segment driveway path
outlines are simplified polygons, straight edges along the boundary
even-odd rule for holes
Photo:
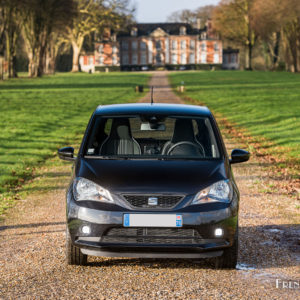
[[[153,85],[153,95],[154,103],[169,103],[182,104],[184,103],[178,96],[173,93],[168,80],[167,76],[167,72],[161,71],[156,71],[158,72],[153,72],[153,75],[150,80],[149,85],[151,88]],[[151,98],[150,93],[148,93],[142,98],[140,102],[147,103],[151,102]]]
[[[265,193],[261,188],[268,183],[268,166],[260,163],[254,156],[248,163],[234,166],[234,171],[241,194],[240,217],[240,243],[239,264],[237,270],[213,270],[208,262],[200,261],[196,263],[177,260],[156,260],[101,258],[90,258],[88,267],[71,267],[65,265],[64,247],[65,213],[65,188],[71,168],[68,164],[61,166],[45,167],[38,171],[37,178],[28,186],[24,186],[31,192],[28,197],[19,201],[9,214],[4,223],[0,225],[0,299],[175,299],[300,299],[300,289],[282,288],[283,284],[289,282],[296,287],[295,282],[300,280],[299,266],[300,262],[299,248],[299,218],[295,213],[295,203],[290,199],[276,192],[274,187],[272,193]],[[181,102],[169,88],[165,73],[155,73],[152,82],[156,87],[155,102]],[[230,140],[226,141],[228,149],[239,146]],[[142,99],[147,102],[148,96]],[[276,279],[278,284],[276,289]]]

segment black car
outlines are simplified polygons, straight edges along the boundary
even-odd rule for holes
[[[88,255],[116,257],[187,258],[199,258],[216,257],[217,267],[234,268],[237,262],[238,242],[238,222],[239,192],[233,177],[231,164],[247,161],[250,155],[247,151],[234,149],[229,160],[219,129],[212,114],[207,107],[184,105],[162,104],[125,104],[116,105],[99,106],[93,114],[88,125],[77,157],[74,156],[74,149],[70,147],[63,148],[58,151],[60,159],[74,161],[72,180],[67,192],[67,227],[66,240],[67,260],[69,264],[82,265],[86,264]]]

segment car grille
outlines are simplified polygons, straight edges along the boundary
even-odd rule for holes
[[[202,238],[197,231],[193,229],[175,228],[142,228],[113,228],[109,230],[106,234],[101,237],[101,242],[111,243],[115,243],[154,244],[197,244],[201,243]]]
[[[152,196],[148,195],[123,195],[123,196],[128,203],[132,206],[138,208],[150,208],[154,209],[159,208],[171,208],[177,205],[183,198],[183,196],[163,195],[156,195]],[[148,203],[148,199],[150,198],[153,197],[157,198],[159,204],[155,205],[149,205]]]

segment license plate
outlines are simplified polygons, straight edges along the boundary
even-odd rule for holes
[[[182,227],[183,224],[182,215],[176,214],[124,214],[123,221],[123,226],[126,227]]]

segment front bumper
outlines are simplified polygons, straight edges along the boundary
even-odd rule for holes
[[[162,212],[154,211],[129,211],[122,207],[114,208],[97,209],[80,206],[73,199],[70,192],[68,195],[68,206],[67,213],[68,227],[73,244],[81,249],[81,253],[91,255],[117,257],[140,257],[163,258],[190,258],[213,257],[222,255],[223,249],[231,246],[233,242],[235,233],[237,226],[237,208],[230,204],[225,208],[210,210],[197,209],[191,210],[180,209],[175,211]],[[146,228],[123,228],[123,215],[126,213],[159,213],[182,214],[183,226],[179,228],[151,228],[150,230]],[[214,234],[216,228],[223,228],[223,236],[217,238]],[[86,235],[82,230],[83,226],[89,226],[90,232]],[[116,232],[115,236],[110,233]],[[129,229],[131,232],[125,232]]]

